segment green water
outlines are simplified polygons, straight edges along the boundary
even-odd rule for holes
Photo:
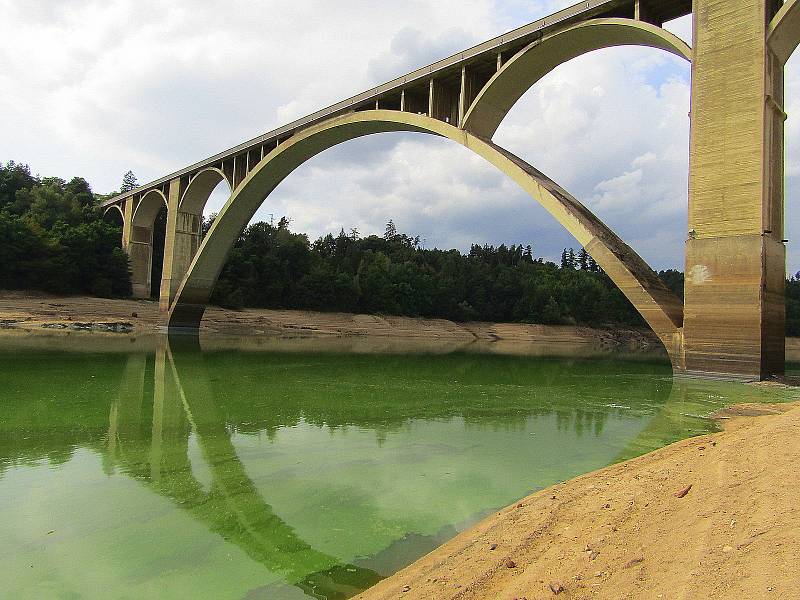
[[[244,598],[252,599],[347,598],[412,562],[490,512],[542,487],[714,428],[707,415],[730,402],[791,400],[794,393],[729,383],[673,380],[668,364],[658,359],[585,358],[580,359],[509,356],[463,352],[386,353],[312,352],[305,346],[265,352],[225,349],[207,352],[164,343],[150,349],[90,353],[61,349],[36,350],[5,347],[0,343],[0,596],[12,598]]]

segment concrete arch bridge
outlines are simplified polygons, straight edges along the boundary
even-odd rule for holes
[[[785,274],[783,162],[783,73],[785,63],[800,41],[800,0],[587,0],[343,101],[107,201],[106,210],[119,210],[123,220],[123,246],[130,254],[135,296],[150,297],[154,220],[164,205],[168,208],[160,300],[165,326],[197,329],[214,286],[233,242],[271,192],[295,169],[324,150],[357,137],[392,131],[411,131],[445,137],[474,151],[519,184],[582,244],[628,298],[665,345],[676,371],[760,378],[784,371],[784,284]],[[593,50],[624,45],[654,46],[692,62],[691,138],[685,302],[675,297],[637,254],[572,195],[530,165],[490,140],[509,110],[532,85],[561,64]],[[208,234],[201,240],[200,224],[203,208],[214,188],[225,180],[232,193]],[[693,13],[693,48],[661,27],[663,22]]]

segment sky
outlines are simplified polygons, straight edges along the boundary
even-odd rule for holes
[[[41,175],[86,178],[102,194],[118,189],[124,172],[132,170],[143,184],[366,89],[575,3],[571,0],[411,0],[398,3],[357,0],[225,0],[70,0],[0,0],[0,161],[24,162]],[[564,64],[538,83],[514,106],[493,140],[541,170],[581,200],[655,268],[682,268],[687,227],[689,64],[660,50],[626,47],[598,51]],[[419,134],[390,133],[352,141],[322,153],[289,176],[256,212],[256,221],[288,216],[293,230],[316,236],[357,228],[361,234],[382,233],[390,218],[400,231],[421,236],[426,247],[469,249],[470,244],[532,244],[536,255],[557,260],[562,248],[578,245],[537,203],[486,162],[450,141]],[[790,273],[800,270],[800,243],[793,244],[800,216],[795,213],[800,187],[800,58],[794,56],[786,69],[787,153],[787,231]],[[665,26],[690,42],[691,20],[684,17]],[[228,195],[223,183],[206,206],[206,214],[220,210]]]

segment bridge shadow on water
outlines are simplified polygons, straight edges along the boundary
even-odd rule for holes
[[[125,475],[234,549],[265,570],[264,585],[247,586],[247,598],[348,598],[423,555],[481,517],[528,492],[715,427],[705,416],[718,407],[739,400],[773,399],[770,394],[739,384],[672,378],[668,363],[650,358],[641,360],[538,358],[448,352],[440,355],[312,353],[302,344],[299,351],[271,352],[202,351],[196,338],[161,339],[154,350],[110,355],[61,356],[35,354],[35,358],[0,352],[0,362],[14,361],[16,369],[0,435],[0,486],[6,473],[46,458],[56,465],[66,465],[81,447],[97,452],[107,476]],[[15,396],[16,381],[29,378],[44,363],[51,365],[52,377]],[[269,447],[256,454],[247,439],[266,438]],[[94,373],[103,380],[86,383],[86,372]],[[59,405],[57,398],[72,398],[73,407]],[[308,457],[323,464],[297,465]],[[418,516],[405,522],[404,509]],[[371,464],[380,451],[385,463]],[[374,542],[365,546],[358,530]],[[382,489],[374,498],[363,490]],[[176,552],[189,552],[176,541]]]

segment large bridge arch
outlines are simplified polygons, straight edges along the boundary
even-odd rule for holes
[[[575,58],[593,51],[613,47],[631,45],[651,47],[661,49],[691,61],[691,49],[683,40],[662,28],[642,21],[620,18],[588,20],[531,43],[506,62],[481,90],[465,114],[462,127],[480,137],[491,139],[507,114],[525,93],[546,75],[559,66]]]
[[[389,110],[372,110],[349,114],[329,120],[295,135],[265,157],[238,187],[221,211],[194,258],[170,305],[167,324],[172,328],[198,327],[211,293],[235,240],[270,193],[290,174],[308,160],[327,149],[349,140],[382,132],[403,131],[439,135],[459,143],[486,159],[522,187],[583,245],[642,315],[664,344],[675,364],[680,367],[681,330],[683,315],[682,305],[641,258],[583,205],[554,182],[522,160],[492,143],[446,123],[426,116]]]

